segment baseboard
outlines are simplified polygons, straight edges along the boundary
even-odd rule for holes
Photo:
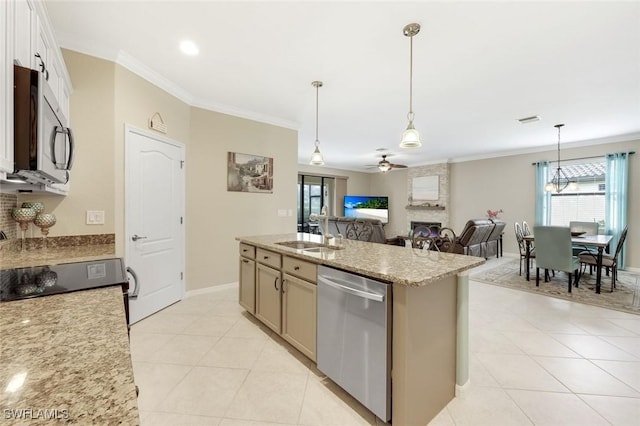
[[[230,283],[224,284],[191,290],[188,290],[185,294],[185,298],[187,298],[198,295],[206,294],[214,292],[226,290],[236,288],[238,288],[238,282],[234,282]]]
[[[459,397],[463,396],[465,392],[469,389],[470,385],[470,380],[467,380],[467,382],[465,384],[461,385],[456,384],[455,387],[455,397]]]

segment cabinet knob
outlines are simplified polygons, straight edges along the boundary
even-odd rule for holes
[[[294,269],[296,271],[297,271],[301,268],[299,266],[295,266]]]
[[[268,256],[263,256],[263,259],[266,260],[270,257]]]

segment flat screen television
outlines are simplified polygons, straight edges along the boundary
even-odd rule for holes
[[[344,198],[344,217],[350,217],[372,219],[378,219],[384,224],[388,223],[389,214],[388,205],[388,196],[358,196],[346,195]]]

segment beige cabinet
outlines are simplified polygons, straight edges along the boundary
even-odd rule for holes
[[[260,263],[256,264],[256,317],[262,321],[267,326],[279,334],[281,333],[281,307],[282,303],[281,296],[281,271]]]
[[[267,326],[279,334],[293,346],[312,360],[316,361],[316,287],[317,267],[315,263],[245,244],[240,242],[239,303]],[[255,300],[254,307],[250,304]]]
[[[316,284],[306,281],[285,273],[283,276],[282,295],[282,337],[291,344],[312,360],[316,360]]]
[[[239,273],[239,303],[250,313],[255,314],[255,273],[256,275],[255,264],[255,247],[242,243],[240,244]]]

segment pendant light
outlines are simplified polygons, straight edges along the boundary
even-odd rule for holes
[[[414,115],[412,107],[412,84],[413,52],[413,37],[419,33],[421,26],[416,23],[406,24],[403,30],[404,35],[410,38],[410,86],[409,107],[409,111],[407,115],[409,122],[407,128],[403,133],[400,145],[401,148],[416,148],[422,146],[420,139],[419,133],[415,128],[413,123]]]
[[[564,171],[562,170],[560,160],[560,143],[561,129],[565,124],[558,124],[553,127],[558,129],[557,158],[557,166],[556,171],[551,181],[545,185],[545,191],[548,192],[560,193],[567,188],[572,191],[576,191],[578,187],[576,180],[570,180]]]
[[[318,127],[318,97],[319,87],[323,87],[323,83],[320,81],[314,81],[310,84],[316,88],[316,129],[315,136],[316,134],[315,143],[315,148],[311,156],[310,164],[320,166],[324,165],[324,161],[323,156],[319,150]]]

